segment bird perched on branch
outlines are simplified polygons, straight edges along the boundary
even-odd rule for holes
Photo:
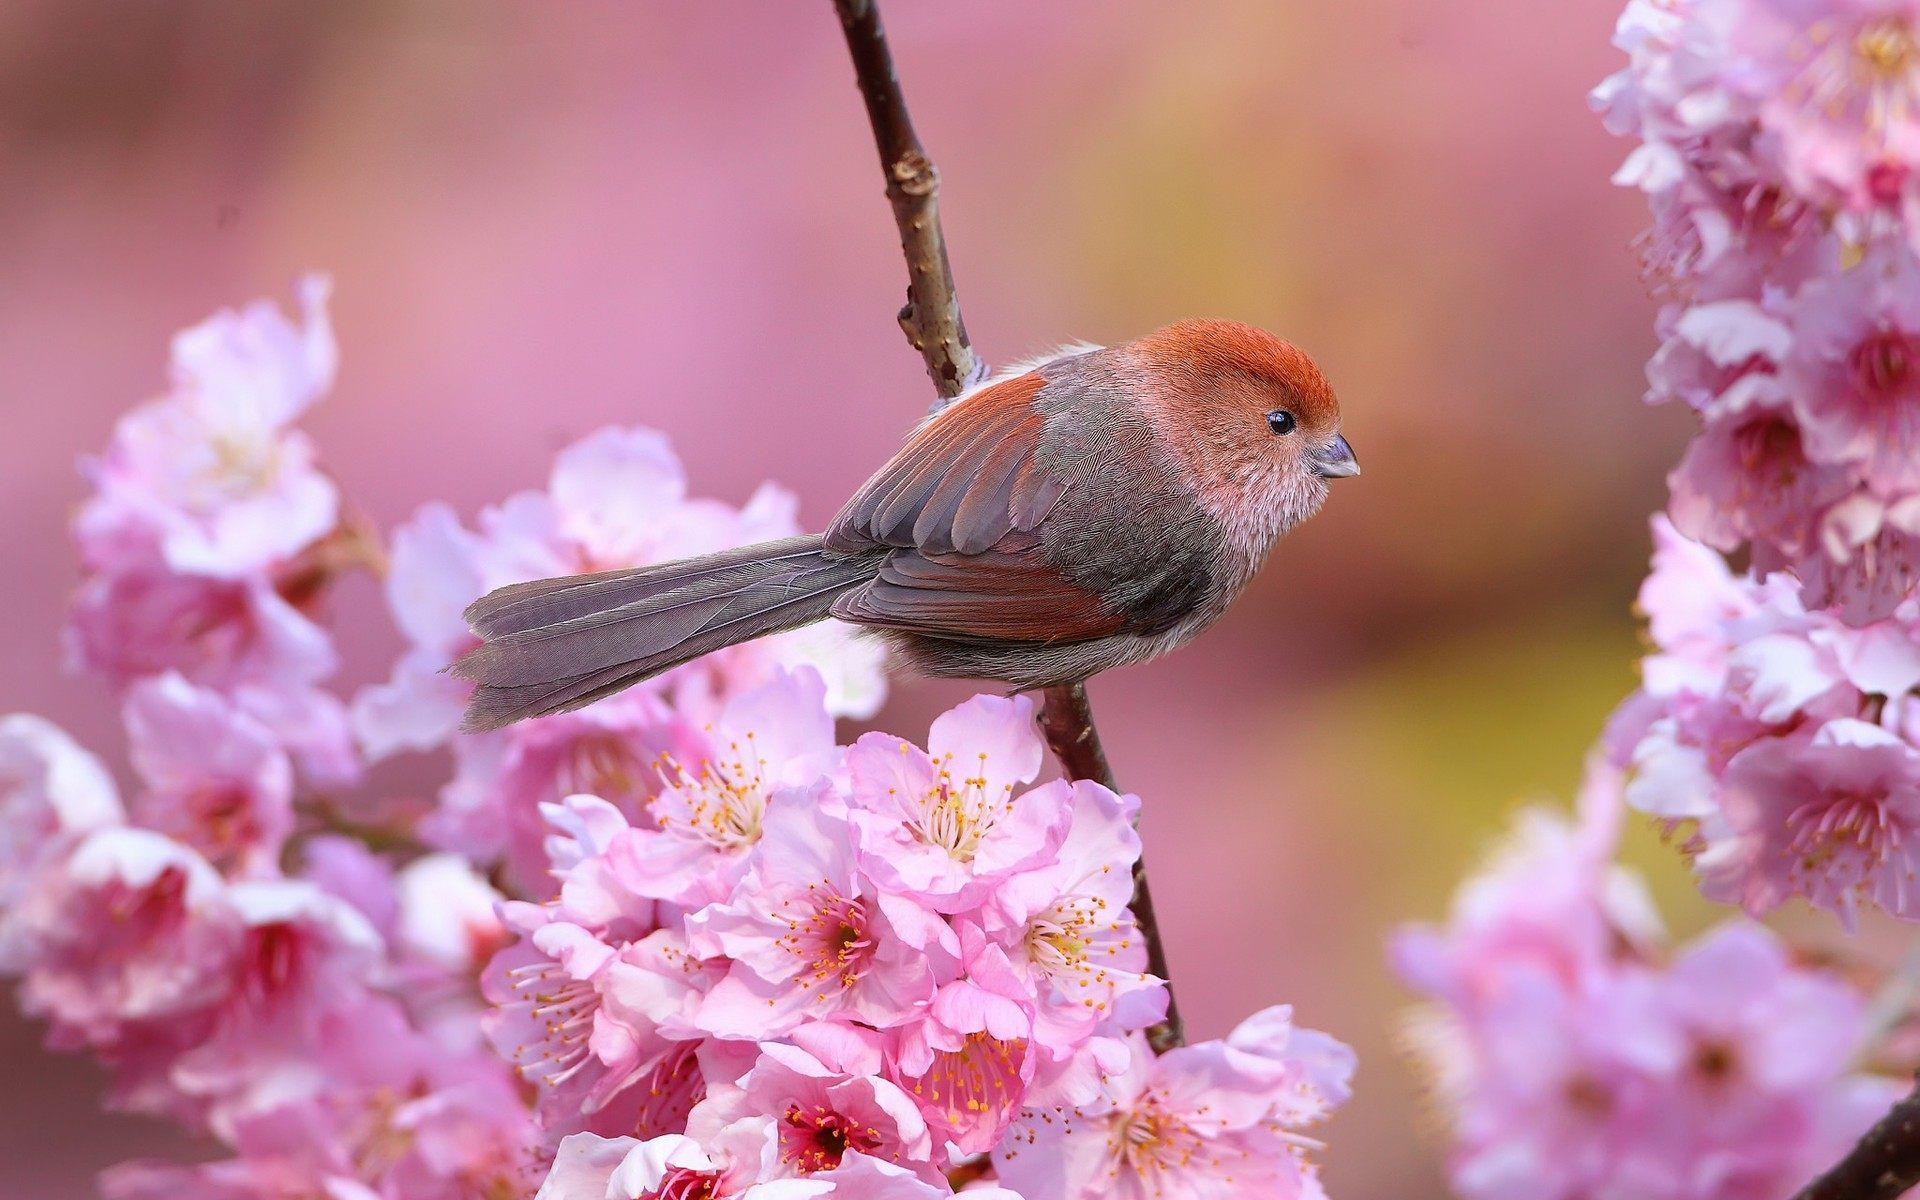
[[[464,724],[474,732],[580,707],[723,647],[833,617],[879,631],[908,663],[925,674],[999,680],[1021,690],[1080,681],[1105,669],[1154,657],[1186,642],[1218,618],[1257,570],[1278,538],[1321,508],[1330,480],[1359,473],[1332,390],[1308,354],[1266,331],[1225,320],[1194,320],[1110,348],[1075,347],[974,389],[928,420],[842,508],[824,534],[788,538],[689,560],[505,586],[474,602],[465,615],[482,642],[451,668],[477,684]]]

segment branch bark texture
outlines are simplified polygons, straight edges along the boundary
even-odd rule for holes
[[[938,210],[939,173],[915,133],[875,0],[835,0],[876,144],[909,275],[907,301],[897,318],[910,344],[919,351],[939,396],[935,411],[984,376],[984,367],[972,349],[962,318]]]
[[[1839,1163],[1798,1192],[1793,1200],[1893,1200],[1920,1182],[1920,1084],[1913,1093],[1895,1105],[1888,1115],[1870,1129]]]
[[[986,375],[966,335],[938,211],[938,171],[914,130],[875,0],[834,0],[870,122],[909,273],[908,301],[897,316],[910,344],[919,351],[938,394],[934,412]],[[1082,683],[1046,689],[1040,719],[1051,750],[1068,778],[1094,781],[1118,792]],[[1156,921],[1143,857],[1135,864],[1131,908],[1148,951],[1149,971],[1168,982],[1167,1019],[1147,1031],[1156,1053],[1184,1043],[1184,1029],[1174,998],[1163,942]]]

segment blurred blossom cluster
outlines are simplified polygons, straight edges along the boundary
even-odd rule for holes
[[[1321,1195],[1304,1132],[1346,1098],[1352,1052],[1272,1007],[1219,1040],[1154,1055],[1144,1033],[1167,1008],[1130,912],[1138,801],[1089,782],[1042,781],[1045,752],[1028,699],[979,696],[938,718],[922,746],[877,732],[838,745],[835,718],[872,715],[885,693],[880,650],[834,623],[722,652],[583,710],[472,737],[456,735],[465,686],[441,670],[472,643],[460,613],[485,590],[529,578],[642,564],[795,533],[793,498],[769,485],[739,508],[693,497],[666,440],[649,430],[603,430],[560,453],[546,490],[512,496],[468,523],[432,504],[382,540],[345,502],[296,420],[330,388],[336,362],[322,281],[306,281],[297,322],[267,304],[219,315],[176,339],[169,390],[119,423],[74,527],[86,571],[69,626],[73,661],[114,687],[125,719],[130,787],[58,728],[30,714],[0,718],[0,965],[57,1048],[88,1051],[111,1069],[113,1105],[169,1117],[231,1151],[212,1163],[126,1163],[103,1180],[110,1200],[198,1195],[247,1200],[321,1194],[340,1200],[718,1200],[723,1197],[910,1200],[954,1191],[1032,1199]],[[332,688],[331,583],[356,568],[383,571],[391,616],[408,645],[387,679],[346,699]],[[392,755],[441,754],[451,775],[432,800],[384,796],[366,769]]]
[[[1465,1200],[1565,1200],[1627,1195],[1645,1200],[1742,1200],[1788,1196],[1838,1158],[1905,1089],[1891,1079],[1856,1072],[1849,1064],[1870,1049],[1866,1005],[1853,988],[1834,975],[1796,964],[1774,933],[1741,917],[1675,950],[1665,944],[1661,923],[1639,879],[1613,863],[1622,810],[1611,768],[1596,762],[1576,822],[1541,808],[1522,812],[1509,842],[1485,871],[1460,888],[1446,927],[1404,930],[1392,944],[1396,970],[1431,1002],[1410,1024],[1410,1041],[1452,1118],[1451,1182]]]
[[[1662,344],[1648,367],[1651,402],[1683,401],[1700,415],[1701,428],[1672,477],[1668,516],[1656,524],[1656,569],[1640,594],[1657,652],[1646,661],[1644,687],[1616,716],[1607,738],[1631,804],[1682,828],[1707,894],[1762,912],[1797,894],[1850,920],[1863,902],[1920,919],[1915,856],[1920,837],[1920,600],[1920,179],[1920,7],[1905,0],[1632,0],[1615,39],[1631,62],[1593,93],[1610,130],[1639,140],[1616,179],[1646,191],[1656,221],[1647,243],[1651,267],[1671,292],[1657,322]],[[1740,554],[1748,569],[1732,573],[1719,554]]]
[[[1853,924],[1864,904],[1920,920],[1920,244],[1920,7],[1909,0],[1630,0],[1615,39],[1631,61],[1592,94],[1610,130],[1639,140],[1616,179],[1646,192],[1656,221],[1645,245],[1650,269],[1665,291],[1647,399],[1694,408],[1702,427],[1670,478],[1671,504],[1653,523],[1654,565],[1639,594],[1652,642],[1640,690],[1617,710],[1590,765],[1577,821],[1529,810],[1504,853],[1460,890],[1446,928],[1404,931],[1392,946],[1398,974],[1431,1001],[1410,1030],[1450,1117],[1452,1185],[1469,1200],[1570,1200],[1596,1196],[1720,1200],[1790,1196],[1842,1155],[1903,1090],[1862,1067],[1885,1059],[1889,1032],[1849,981],[1799,963],[1774,934],[1742,917],[1671,950],[1641,883],[1613,863],[1627,806],[1659,817],[1691,857],[1705,895],[1761,914],[1797,895]]]

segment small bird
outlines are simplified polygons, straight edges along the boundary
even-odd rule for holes
[[[482,642],[450,668],[476,684],[463,727],[477,732],[583,706],[721,648],[833,617],[880,632],[896,654],[923,674],[1000,681],[1018,691],[1080,681],[1109,668],[1150,659],[1186,643],[1220,616],[1259,568],[1278,538],[1322,507],[1330,480],[1359,472],[1330,386],[1308,354],[1268,332],[1232,321],[1192,319],[1113,347],[1075,346],[992,379],[928,419],[841,509],[824,534],[793,537],[676,562],[509,585],[478,599],[464,615]]]

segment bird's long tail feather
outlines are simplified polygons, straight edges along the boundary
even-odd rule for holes
[[[522,719],[578,708],[698,657],[734,644],[823,620],[836,597],[873,577],[879,563],[876,557],[829,555],[815,535],[785,539],[657,566],[521,583],[498,589],[472,604],[464,615],[476,633],[487,640],[452,665],[452,672],[477,683],[462,726],[470,732],[496,729]]]

